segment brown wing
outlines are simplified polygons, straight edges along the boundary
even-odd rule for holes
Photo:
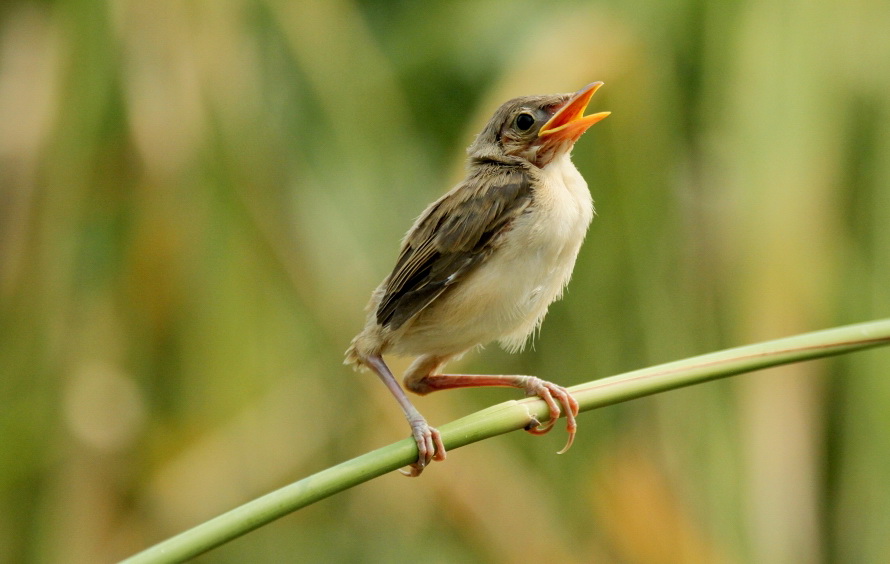
[[[395,330],[424,309],[445,291],[482,262],[490,253],[498,235],[508,229],[512,221],[523,212],[531,200],[532,194],[528,174],[524,169],[500,164],[490,164],[481,166],[479,171],[432,205],[416,223],[406,238],[396,265],[386,282],[385,292],[376,312],[377,323]]]

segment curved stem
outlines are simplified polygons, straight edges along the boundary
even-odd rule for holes
[[[665,391],[772,366],[842,354],[890,344],[890,319],[883,319],[784,338],[703,355],[580,384],[570,389],[584,411]],[[143,563],[180,562],[203,553],[287,514],[334,494],[414,462],[417,456],[415,440],[407,438],[322,471],[265,495],[158,544],[123,561],[130,564]],[[532,416],[543,422],[549,418],[549,409],[544,401],[535,397],[496,405],[439,427],[445,445],[448,450],[525,427]]]

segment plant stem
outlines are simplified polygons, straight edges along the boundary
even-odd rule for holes
[[[890,344],[890,319],[883,319],[784,338],[703,355],[597,380],[569,388],[584,411],[698,383],[778,365],[836,355]],[[158,544],[123,561],[128,564],[180,562],[201,554],[285,515],[339,492],[412,463],[417,455],[414,439],[408,438],[329,468],[256,499]],[[448,450],[525,427],[533,417],[545,422],[549,416],[546,404],[536,397],[496,405],[439,427],[445,445]]]

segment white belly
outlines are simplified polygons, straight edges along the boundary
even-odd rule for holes
[[[506,350],[515,351],[522,348],[530,335],[540,324],[550,304],[560,297],[571,276],[577,255],[593,214],[593,202],[585,182],[567,155],[544,168],[543,182],[535,191],[533,206],[515,222],[493,254],[449,293],[446,299],[438,300],[419,316],[410,331],[412,335],[398,348],[409,354],[423,352],[438,354],[454,354],[497,339]],[[426,324],[427,314],[435,323]]]

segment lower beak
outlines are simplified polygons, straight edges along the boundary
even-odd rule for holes
[[[574,142],[591,126],[609,116],[611,112],[601,112],[585,116],[583,114],[594,93],[602,86],[603,82],[598,81],[590,84],[580,90],[542,126],[538,133],[538,137],[545,137],[555,140],[566,140]]]

